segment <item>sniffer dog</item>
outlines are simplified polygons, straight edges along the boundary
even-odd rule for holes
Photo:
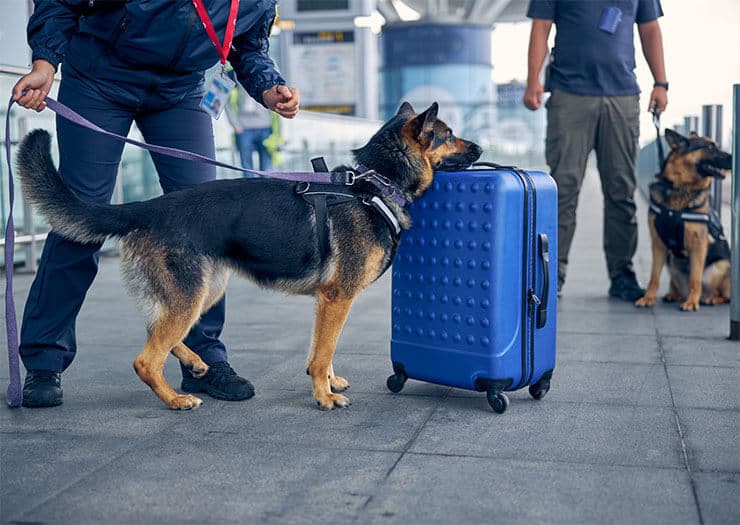
[[[203,377],[209,367],[182,342],[195,322],[223,296],[231,272],[243,275],[261,286],[289,293],[315,295],[317,305],[312,341],[307,363],[315,398],[322,410],[348,406],[349,400],[339,393],[350,384],[334,373],[332,361],[337,341],[351,306],[358,294],[383,273],[394,257],[400,230],[410,228],[410,217],[402,205],[359,175],[353,184],[340,187],[345,197],[327,208],[325,221],[317,221],[316,207],[305,196],[306,184],[272,179],[234,179],[209,182],[146,201],[117,205],[101,205],[80,201],[62,181],[50,157],[50,135],[41,129],[31,132],[20,145],[18,165],[25,197],[39,209],[58,234],[80,243],[99,242],[108,237],[120,238],[122,272],[126,285],[148,313],[147,340],[133,364],[137,374],[169,408],[184,410],[200,407],[201,400],[193,395],[180,395],[165,381],[162,372],[168,354],[172,352],[195,377]],[[352,152],[363,172],[380,174],[380,180],[410,203],[432,184],[434,171],[463,169],[479,158],[482,149],[474,143],[457,137],[437,115],[439,106],[435,103],[418,116],[411,105],[404,102],[397,113],[362,147]],[[378,197],[400,226],[395,232],[389,219],[367,203]],[[321,250],[321,235],[327,235],[328,241]]]
[[[724,238],[718,216],[710,207],[709,190],[712,178],[722,179],[731,167],[732,155],[720,150],[712,140],[692,134],[687,138],[666,128],[665,137],[671,149],[658,176],[658,180],[650,185],[650,210],[648,222],[652,244],[652,270],[646,294],[634,303],[641,308],[655,305],[661,271],[667,259],[670,276],[670,289],[663,299],[668,302],[681,301],[680,309],[686,311],[698,311],[701,302],[705,304],[722,304],[730,301],[730,253],[729,246]]]

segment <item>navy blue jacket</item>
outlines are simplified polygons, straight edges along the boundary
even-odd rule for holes
[[[218,52],[208,36],[191,0],[34,0],[35,8],[28,25],[28,41],[33,53],[33,60],[44,59],[55,66],[68,61],[78,67],[97,52],[109,55],[121,66],[116,71],[129,71],[134,80],[138,74],[156,74],[159,82],[166,84],[168,78],[176,79],[174,96],[193,90],[193,85],[202,82],[203,72],[219,62]],[[240,81],[252,97],[261,102],[263,91],[275,85],[285,84],[269,55],[269,30],[276,16],[275,0],[240,0],[233,45],[228,58]],[[202,0],[222,44],[231,0]],[[120,78],[125,83],[130,78]]]

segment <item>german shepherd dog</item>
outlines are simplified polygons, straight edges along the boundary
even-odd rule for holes
[[[709,223],[710,213],[709,190],[712,177],[722,179],[731,167],[732,156],[720,150],[712,140],[700,137],[695,134],[685,137],[667,128],[664,135],[671,149],[658,176],[658,180],[650,185],[651,210],[648,221],[652,245],[652,268],[649,284],[644,296],[636,301],[636,306],[649,307],[655,304],[661,271],[667,259],[670,276],[670,289],[663,299],[668,302],[681,301],[680,309],[686,311],[698,311],[701,302],[711,305],[730,302],[730,271],[729,248],[725,239],[713,237]],[[676,220],[680,216],[700,219]]]
[[[76,242],[98,242],[110,236],[120,238],[122,273],[127,286],[148,313],[147,340],[133,364],[136,373],[170,409],[186,410],[201,406],[201,400],[193,395],[179,395],[165,380],[161,371],[170,352],[196,377],[204,376],[209,367],[182,341],[196,321],[222,297],[232,271],[245,276],[261,286],[289,293],[315,295],[317,304],[312,341],[306,366],[319,407],[328,410],[349,405],[349,400],[339,393],[350,384],[334,373],[332,361],[338,339],[354,299],[387,268],[396,252],[397,238],[388,221],[363,200],[377,195],[377,188],[361,178],[351,186],[342,186],[359,196],[328,207],[328,248],[321,254],[318,229],[327,227],[317,223],[315,208],[296,192],[296,183],[274,179],[237,179],[212,181],[146,201],[115,205],[102,205],[83,202],[66,187],[51,160],[49,133],[37,129],[24,138],[20,148],[18,165],[24,194],[43,214],[57,233]],[[436,102],[418,116],[407,102],[364,146],[352,152],[357,163],[384,176],[408,202],[422,194],[432,183],[435,170],[462,170],[480,157],[480,146],[457,137],[438,116]],[[410,228],[409,214],[393,198],[382,198],[404,230]]]

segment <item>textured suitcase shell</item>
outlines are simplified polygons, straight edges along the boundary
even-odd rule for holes
[[[538,399],[546,392],[555,361],[557,246],[557,193],[554,181],[546,173],[506,170],[475,170],[451,173],[437,172],[433,186],[409,208],[414,225],[403,236],[393,267],[391,358],[396,374],[389,379],[388,387],[397,392],[407,377],[466,389],[494,391],[513,390],[542,381]],[[541,234],[546,236],[550,257],[546,266],[541,255]],[[545,307],[547,315],[545,326],[536,329],[537,310]],[[537,211],[525,214],[525,205]],[[546,304],[535,303],[545,297]],[[545,293],[546,272],[549,277]]]

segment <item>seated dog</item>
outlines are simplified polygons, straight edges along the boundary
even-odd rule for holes
[[[670,289],[664,300],[669,302],[682,301],[680,308],[685,311],[697,311],[701,300],[704,304],[722,304],[730,301],[730,252],[728,243],[724,237],[718,215],[710,208],[709,197],[711,178],[716,177],[720,181],[731,167],[732,156],[720,150],[713,141],[692,134],[688,138],[666,128],[665,136],[671,150],[658,176],[658,180],[650,185],[650,210],[648,219],[652,245],[652,269],[649,284],[644,296],[636,301],[636,307],[654,306],[659,286],[660,273],[667,258],[670,275]]]
[[[437,103],[419,115],[406,103],[363,147],[353,152],[359,167],[351,185],[318,185],[271,179],[239,179],[214,181],[141,202],[118,205],[102,205],[82,202],[65,186],[51,160],[49,134],[39,129],[29,134],[21,144],[18,161],[24,196],[42,212],[57,233],[78,242],[98,242],[110,236],[121,239],[122,274],[127,285],[148,313],[147,342],[133,363],[137,374],[169,408],[185,410],[200,406],[201,400],[192,395],[178,395],[161,374],[168,354],[172,352],[195,377],[203,377],[209,368],[182,340],[200,316],[222,297],[231,273],[236,272],[263,286],[290,293],[315,295],[317,304],[313,338],[307,364],[316,400],[321,408],[347,407],[349,400],[339,393],[350,384],[333,372],[332,360],[337,341],[353,301],[363,289],[379,277],[392,262],[401,230],[410,227],[410,217],[401,205],[421,195],[432,183],[434,171],[463,169],[479,158],[482,149],[472,142],[455,137],[451,129],[437,117]]]

